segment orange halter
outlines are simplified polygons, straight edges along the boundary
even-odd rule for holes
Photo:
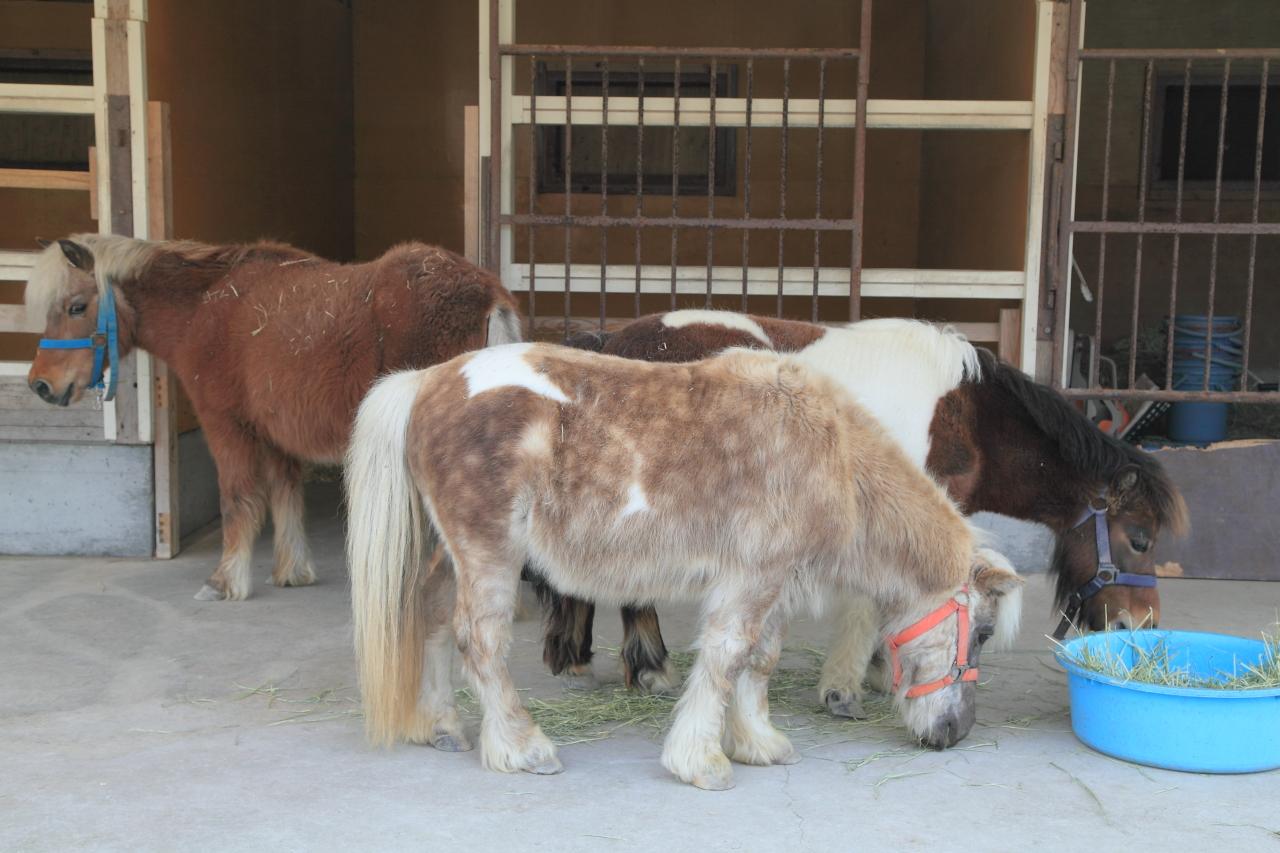
[[[902,673],[899,649],[936,627],[953,613],[957,614],[957,635],[956,656],[949,672],[936,680],[912,686],[906,693],[906,698],[916,698],[943,688],[957,682],[977,681],[979,674],[978,666],[968,664],[969,642],[969,589],[966,584],[960,591],[964,596],[965,604],[954,597],[910,626],[896,634],[886,638],[893,669],[893,693],[897,693],[902,680]]]

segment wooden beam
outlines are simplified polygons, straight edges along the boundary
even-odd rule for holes
[[[95,114],[95,102],[92,87],[75,85],[0,83],[0,112],[17,113],[90,115]]]
[[[30,322],[27,317],[25,306],[20,305],[0,305],[0,333],[18,333],[37,334],[43,332],[44,328],[42,324]]]
[[[62,170],[0,168],[0,188],[86,191],[90,191],[92,175],[88,172]]]
[[[0,251],[0,281],[20,281],[25,282],[39,252],[33,251]]]
[[[156,359],[153,366],[154,372],[152,395],[154,488],[155,492],[155,557],[169,560],[181,551],[180,485],[178,413],[180,386],[165,362]],[[169,107],[168,103],[150,102],[147,106],[147,143],[148,235],[150,239],[164,240],[172,238],[172,173]]]
[[[1024,293],[1025,275],[1020,271],[910,269],[868,268],[863,271],[862,296],[869,297],[943,298],[1022,300]],[[574,293],[634,293],[636,288],[636,267],[632,265],[607,265],[603,282],[599,264],[573,264],[569,266],[568,289]],[[812,267],[786,267],[781,272],[783,295],[811,296],[814,288],[814,271]],[[775,267],[749,267],[746,273],[746,290],[749,295],[775,295],[779,288],[779,270]],[[848,267],[818,268],[818,296],[848,298]],[[740,266],[711,268],[711,290],[714,295],[741,295],[743,288],[743,271]],[[672,283],[671,267],[666,265],[646,265],[640,267],[640,293],[670,293]],[[563,292],[566,286],[564,264],[549,263],[536,265],[534,283],[539,292]],[[705,294],[707,289],[707,270],[705,266],[676,267],[676,293]],[[528,291],[531,285],[529,264],[511,264],[509,279],[504,282],[511,291]]]
[[[1019,308],[1001,308],[999,315],[999,332],[997,353],[1001,359],[1016,367],[1022,367],[1022,322],[1023,310]]]
[[[479,116],[479,107],[474,105],[464,106],[464,256],[475,265],[480,263],[480,179]]]
[[[1033,105],[1030,101],[924,100],[870,99],[868,105],[868,128],[1014,130],[1026,130],[1032,127]],[[852,99],[825,99],[823,117],[826,128],[851,128],[855,126],[856,101]],[[783,101],[779,98],[752,98],[752,127],[782,127]],[[717,127],[746,127],[746,98],[716,98],[715,115]],[[813,98],[791,98],[786,106],[789,127],[817,127],[819,113],[818,100]],[[710,98],[681,97],[679,119],[681,126],[709,126],[711,114]],[[675,120],[674,99],[667,97],[645,97],[644,102],[644,121],[646,126],[672,126]],[[634,97],[609,97],[608,124],[612,126],[633,126],[638,123],[639,99]],[[599,125],[603,123],[603,102],[601,97],[580,96],[572,99],[573,124],[578,125]],[[537,124],[564,125],[566,117],[565,97],[537,96]],[[512,95],[511,99],[511,124],[529,124],[532,112],[529,95]]]

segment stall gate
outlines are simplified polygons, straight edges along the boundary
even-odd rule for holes
[[[1085,2],[1071,0],[1067,62],[1067,116],[1059,198],[1050,243],[1047,307],[1054,311],[1053,358],[1055,384],[1067,397],[1277,403],[1280,398],[1254,375],[1256,368],[1280,369],[1280,359],[1260,365],[1259,349],[1277,320],[1274,283],[1280,247],[1280,222],[1259,218],[1266,198],[1273,202],[1280,175],[1279,49],[1235,48],[1172,49],[1084,47]],[[1193,313],[1209,328],[1227,312],[1241,320],[1234,342],[1175,352],[1175,331],[1163,318]],[[1101,353],[1107,339],[1116,341],[1111,360]],[[1260,317],[1259,296],[1269,300]],[[1073,303],[1085,316],[1072,317]],[[1092,176],[1083,178],[1086,159]],[[1265,271],[1259,258],[1273,262]]]
[[[830,321],[858,319],[864,297],[1016,300],[1021,307],[1001,312],[1001,322],[961,324],[973,339],[995,342],[1010,362],[1034,365],[1043,224],[1045,119],[1054,3],[1038,2],[1031,100],[954,101],[869,99],[872,70],[872,0],[861,2],[858,45],[845,48],[761,48],[532,44],[515,39],[515,0],[479,0],[481,43],[479,123],[476,133],[478,201],[469,215],[477,257],[526,299],[531,335],[555,336],[664,308],[712,306]],[[867,129],[1016,130],[1030,134],[1025,264],[1021,270],[863,268]],[[801,205],[788,196],[788,174],[802,166],[816,187]],[[741,181],[726,191],[723,172],[741,175]],[[697,175],[686,179],[681,164],[697,163]],[[633,129],[622,146],[616,128]]]

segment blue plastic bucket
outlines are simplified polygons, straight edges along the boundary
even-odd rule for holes
[[[1242,367],[1243,340],[1240,319],[1235,316],[1215,316],[1211,321],[1204,315],[1176,315],[1171,323],[1173,338],[1172,390],[1198,390],[1204,387],[1204,370],[1207,355],[1210,363],[1208,386],[1210,390],[1233,390],[1238,388]],[[1208,443],[1225,439],[1227,432],[1228,409],[1225,403],[1178,402],[1170,408],[1169,437],[1177,441]]]
[[[1188,669],[1194,676],[1209,678],[1236,671],[1245,663],[1256,665],[1266,654],[1266,645],[1259,640],[1197,632],[1149,630],[1145,631],[1096,633],[1073,639],[1057,650],[1056,657],[1067,671],[1073,731],[1082,742],[1096,750],[1129,761],[1173,770],[1214,773],[1242,773],[1280,769],[1280,689],[1230,690],[1203,688],[1182,688],[1120,680],[1079,667],[1073,660],[1086,648],[1096,655],[1114,655],[1131,665],[1137,647],[1149,652],[1163,641],[1172,666]]]

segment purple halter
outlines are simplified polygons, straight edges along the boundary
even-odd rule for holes
[[[1100,508],[1091,504],[1086,507],[1078,521],[1072,525],[1071,530],[1079,528],[1092,518],[1095,524],[1095,537],[1097,557],[1097,569],[1092,579],[1078,588],[1068,597],[1062,619],[1053,634],[1054,639],[1062,640],[1078,616],[1085,602],[1109,585],[1118,585],[1134,587],[1155,588],[1158,580],[1154,575],[1120,572],[1113,562],[1107,516],[1108,509],[1105,490],[1099,497]]]

